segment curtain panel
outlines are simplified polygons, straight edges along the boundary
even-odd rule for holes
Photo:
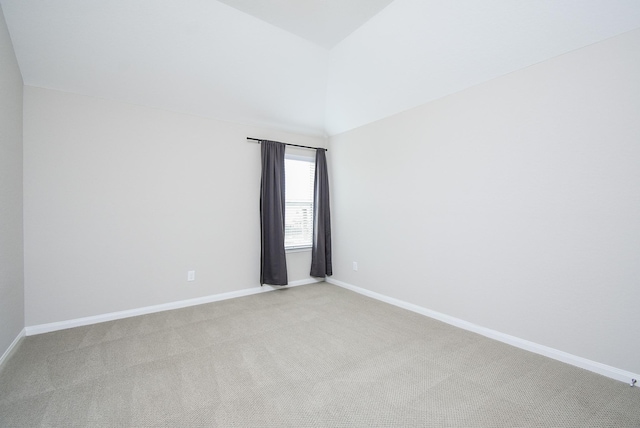
[[[284,217],[285,209],[285,144],[266,140],[260,140],[261,146],[262,170],[260,206],[261,230],[261,260],[260,281],[261,285],[265,284],[274,285],[287,285],[288,283],[285,247],[284,240],[285,221]]]
[[[329,184],[325,149],[316,149],[314,190],[313,230],[312,253],[312,258],[310,276],[321,278],[332,275],[332,259],[331,238]]]

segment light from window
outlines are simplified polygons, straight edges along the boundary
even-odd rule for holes
[[[308,158],[288,156],[285,160],[285,248],[289,249],[309,247],[312,247],[313,225],[313,193],[315,169],[315,164],[314,159]]]

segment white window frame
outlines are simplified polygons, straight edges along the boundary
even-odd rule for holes
[[[302,245],[286,245],[287,238],[286,225],[285,227],[285,252],[293,252],[310,251],[312,247],[312,242]],[[285,153],[285,160],[289,160],[309,162],[315,167],[315,157],[311,155],[307,156],[298,154],[293,154]],[[311,201],[311,227],[313,227],[313,192],[312,190]],[[285,189],[285,205],[290,201],[286,197],[286,187]],[[287,221],[286,214],[287,210],[285,207],[285,226]],[[287,176],[286,171],[286,165],[285,168],[285,181]],[[310,239],[313,239],[312,235]],[[311,186],[313,187],[313,183]]]

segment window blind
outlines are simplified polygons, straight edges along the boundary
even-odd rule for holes
[[[285,247],[289,249],[298,248],[311,247],[313,236],[313,194],[315,171],[315,162],[312,158],[288,157],[285,162]]]

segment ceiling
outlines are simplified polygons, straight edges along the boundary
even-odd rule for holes
[[[335,135],[563,54],[640,28],[640,0],[219,0],[0,0],[25,85],[52,89],[240,123],[270,127],[310,135]]]
[[[332,48],[394,0],[261,0],[218,0],[228,5],[299,36],[326,48]]]

